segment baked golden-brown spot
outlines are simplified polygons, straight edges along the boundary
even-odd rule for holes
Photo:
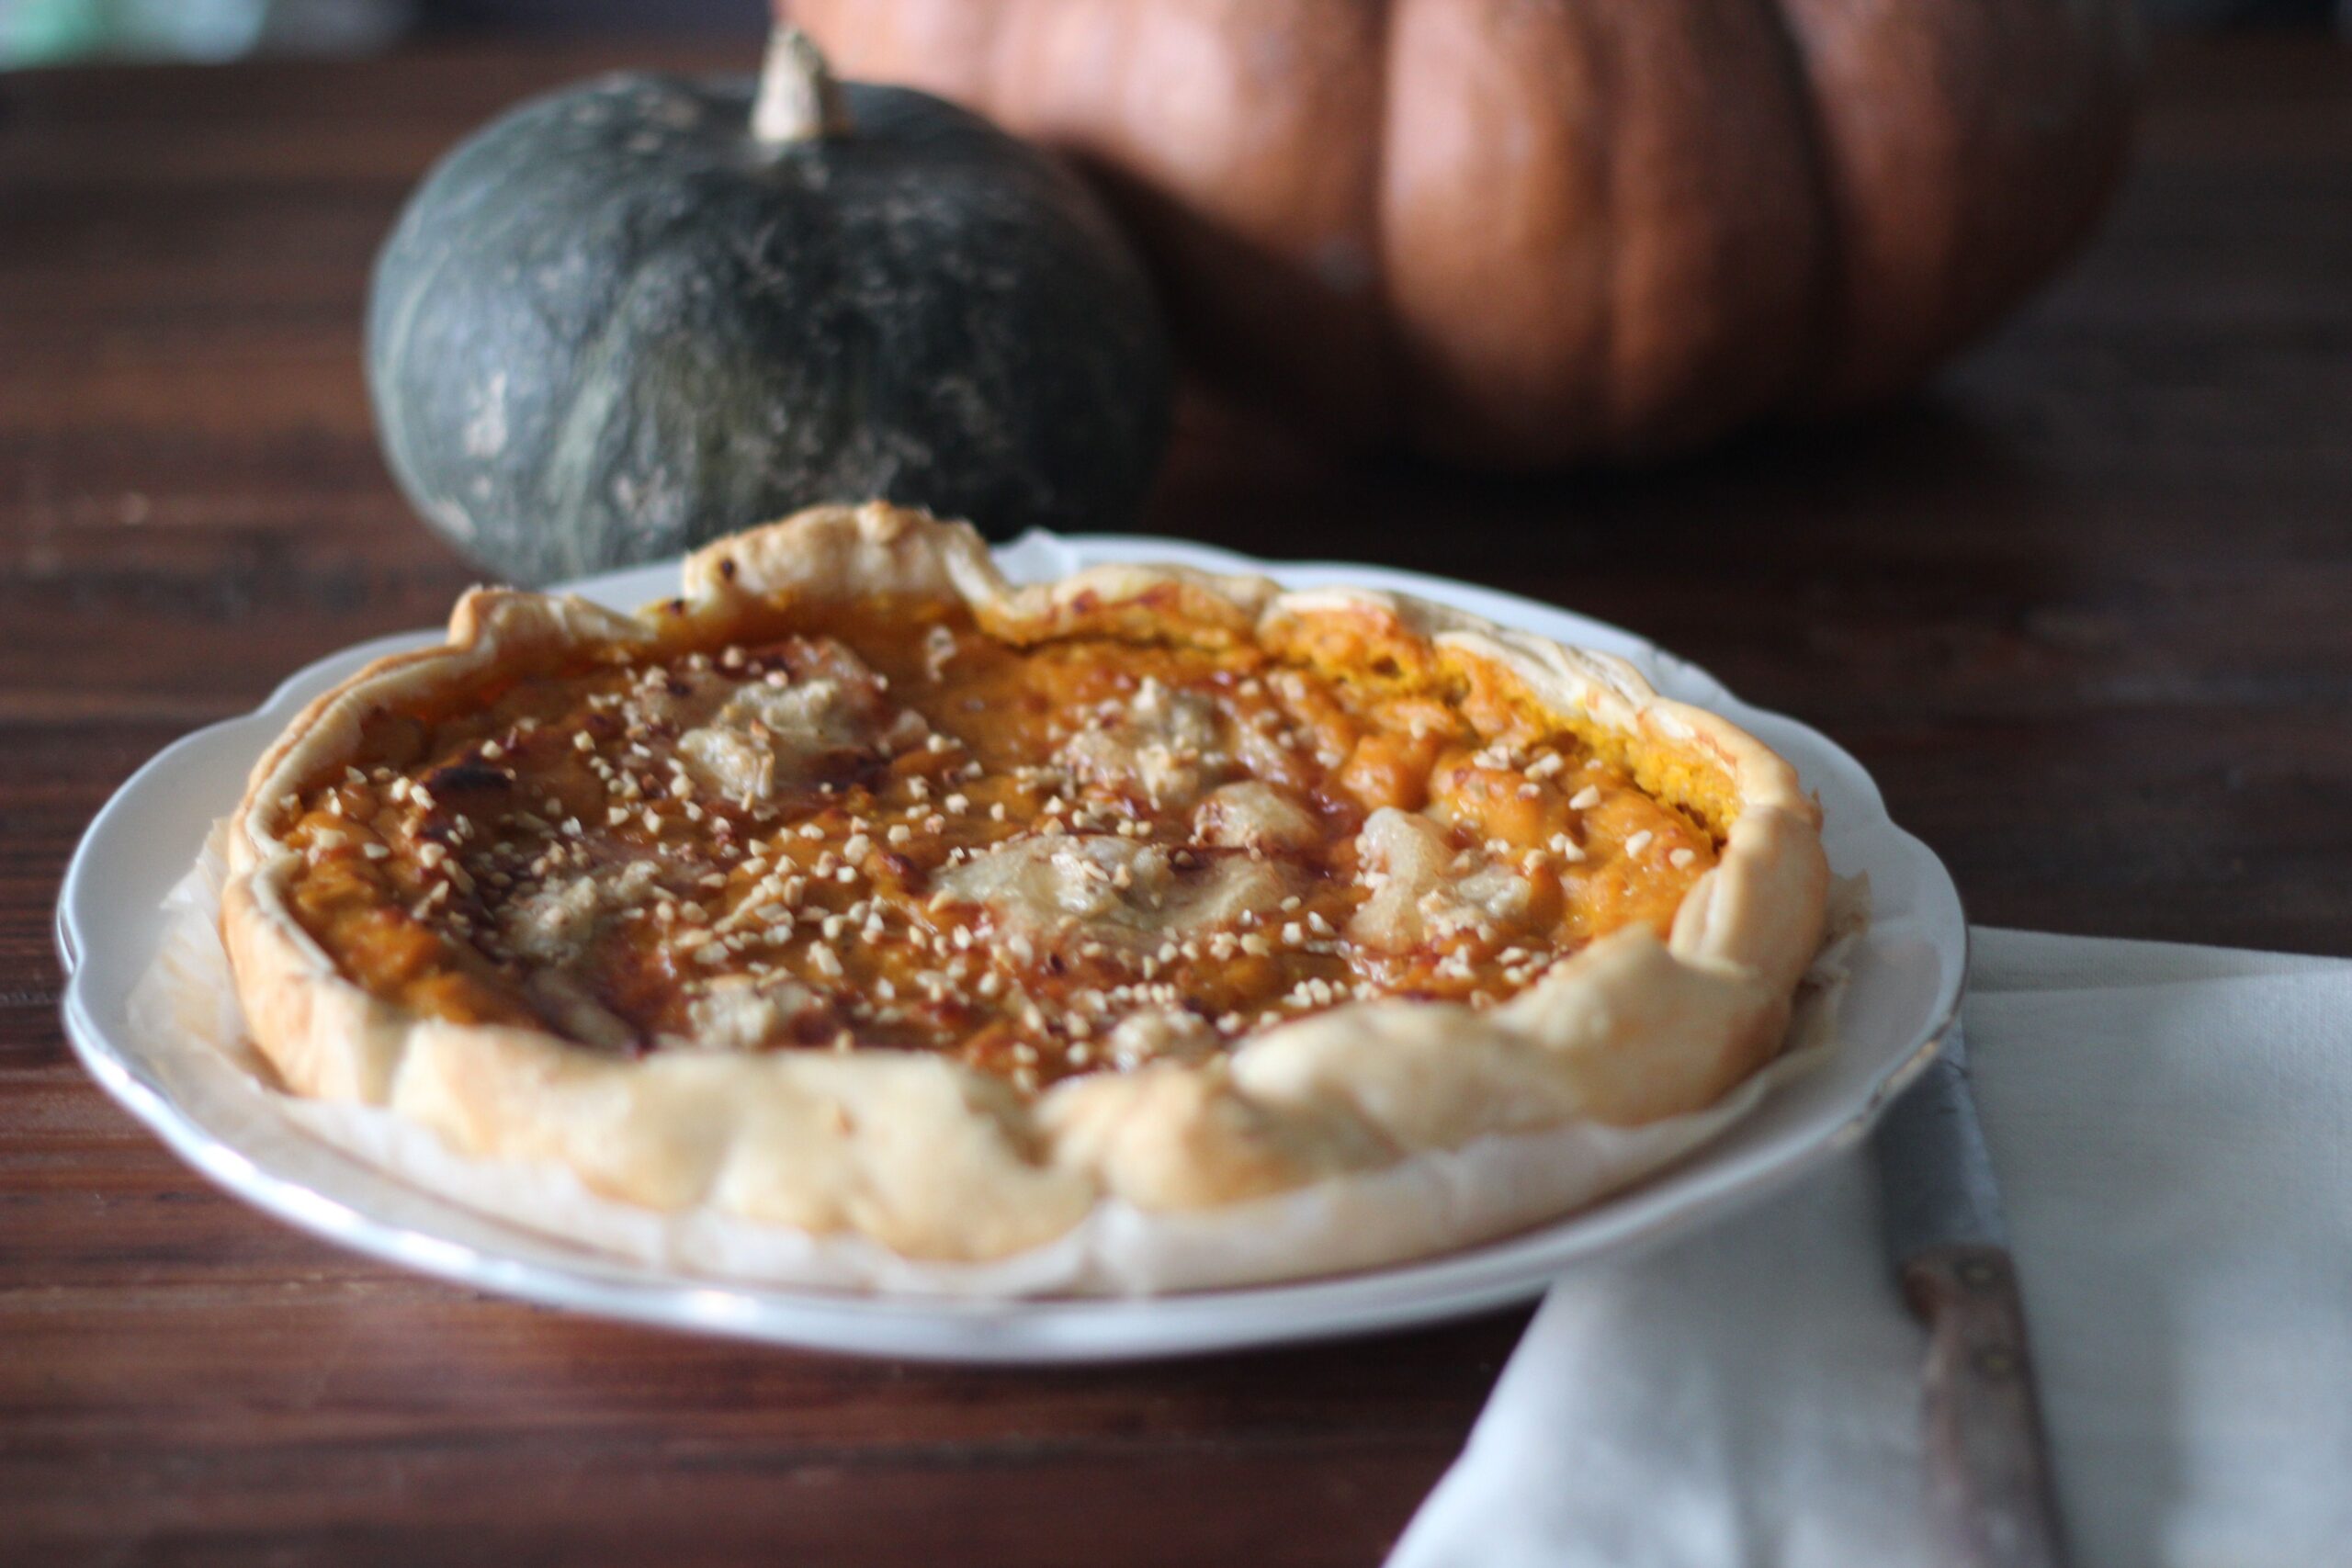
[[[372,716],[355,765],[301,795],[286,840],[306,857],[289,894],[294,915],[349,976],[387,1000],[458,1021],[534,1024],[605,1051],[900,1048],[944,1052],[1032,1089],[1075,1074],[1219,1051],[1241,1035],[1352,999],[1396,995],[1492,1005],[1603,933],[1638,921],[1664,932],[1721,841],[1704,778],[1642,778],[1645,759],[1523,709],[1510,693],[1321,627],[1290,646],[1073,635],[1014,648],[940,601],[913,600],[789,615],[791,636],[645,658],[618,651],[561,674],[519,679],[417,712]]]

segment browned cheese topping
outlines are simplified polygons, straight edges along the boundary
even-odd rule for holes
[[[1605,932],[1638,920],[1665,932],[1690,884],[1714,863],[1719,840],[1705,823],[1640,788],[1623,766],[1475,682],[1452,692],[1244,646],[1193,649],[1081,637],[1016,649],[984,636],[959,610],[915,602],[834,615],[804,635],[524,679],[419,713],[374,715],[357,763],[296,799],[286,838],[306,859],[292,892],[294,914],[352,978],[386,1000],[456,1021],[526,1024],[606,1052],[890,1048],[937,1051],[1034,1089],[1075,1074],[1219,1052],[1243,1035],[1351,1000],[1401,996],[1491,1006]]]

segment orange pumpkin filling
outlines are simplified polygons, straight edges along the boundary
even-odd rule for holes
[[[1638,921],[1665,933],[1690,886],[1713,864],[1723,822],[1708,822],[1710,781],[1671,774],[1607,735],[1580,736],[1456,671],[1408,670],[1350,647],[1181,646],[1078,636],[1017,648],[984,635],[960,608],[910,601],[796,617],[796,634],[759,645],[607,658],[562,673],[512,680],[417,712],[375,714],[353,765],[301,795],[284,837],[305,858],[289,893],[295,917],[353,980],[386,1000],[454,1021],[527,1025],[608,1051],[897,1048],[942,1052],[1032,1090],[1074,1074],[1220,1051],[1243,1034],[1352,1000],[1402,996],[1491,1006],[1604,932]]]

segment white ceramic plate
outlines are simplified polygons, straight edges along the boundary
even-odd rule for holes
[[[1139,1300],[893,1300],[747,1285],[683,1275],[590,1252],[434,1197],[320,1141],[207,1074],[177,1068],[138,1036],[124,1002],[157,949],[162,897],[194,861],[209,825],[233,807],[252,762],[305,701],[381,654],[438,640],[438,631],[377,639],[324,659],[291,677],[257,712],[200,730],[165,750],[131,778],[96,818],[72,861],[59,902],[59,940],[70,977],[62,1009],[69,1037],[97,1081],[201,1172],[262,1209],[347,1247],[471,1286],[636,1321],[845,1352],[963,1361],[1080,1361],[1193,1353],[1379,1330],[1458,1316],[1536,1295],[1564,1268],[1667,1237],[1759,1199],[1861,1136],[1883,1102],[1931,1053],[1956,1010],[1965,971],[1966,928],[1953,883],[1932,852],[1890,821],[1871,779],[1851,757],[1809,728],[1740,703],[1709,675],[1618,628],[1523,599],[1438,579],[1358,565],[1270,564],[1170,539],[1032,535],[998,553],[1015,580],[1049,579],[1100,561],[1176,560],[1224,571],[1261,571],[1294,588],[1341,583],[1397,589],[1635,662],[1666,694],[1724,713],[1791,760],[1824,803],[1828,852],[1838,873],[1870,877],[1874,918],[1853,964],[1838,1051],[1824,1067],[1783,1082],[1753,1114],[1677,1166],[1571,1217],[1508,1239],[1416,1264],[1317,1281]],[[675,563],[605,575],[575,586],[589,598],[629,609],[670,594]]]

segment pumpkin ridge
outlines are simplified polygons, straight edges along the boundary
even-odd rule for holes
[[[1657,458],[1763,418],[1806,416],[1899,394],[2011,309],[2077,245],[2110,192],[2128,114],[2129,6],[2124,0],[1254,0],[1248,7],[1167,0],[789,0],[793,17],[859,73],[924,82],[1082,159],[1128,214],[1169,288],[1197,363],[1242,403],[1272,404],[1304,428],[1499,469]],[[1315,224],[1328,222],[1329,170],[1363,138],[1376,150],[1366,312],[1319,308]],[[1507,29],[1552,30],[1557,78],[1618,71],[1611,107],[1509,86]],[[1510,245],[1510,224],[1536,208],[1604,253],[1601,281],[1562,275],[1560,246]],[[1415,39],[1449,29],[1479,44],[1487,74],[1430,62]],[[1513,199],[1462,200],[1445,219],[1415,216],[1412,179]],[[1408,171],[1399,151],[1448,131],[1447,118],[1482,126]],[[1611,180],[1601,191],[1558,146],[1598,142]],[[1370,48],[1374,81],[1317,96]],[[1388,367],[1391,384],[1367,389],[1361,367]],[[1197,46],[1145,58],[1142,42]],[[1301,134],[1302,103],[1325,118]]]
[[[1804,327],[1795,335],[1798,345],[1784,390],[1806,405],[1816,400],[1832,356],[1831,335],[1835,328],[1834,301],[1847,264],[1843,227],[1833,201],[1822,105],[1786,0],[1750,0],[1763,27],[1775,40],[1777,59],[1789,102],[1802,133],[1798,141],[1815,240],[1809,271],[1812,281],[1805,293]]]

